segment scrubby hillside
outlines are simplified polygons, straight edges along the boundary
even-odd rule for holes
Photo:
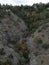
[[[36,30],[34,34],[30,35],[32,36],[27,39],[29,39],[28,42],[29,44],[30,42],[29,47],[30,45],[29,49],[31,50],[30,55],[31,59],[30,60],[31,65],[35,65],[33,64],[38,65],[45,65],[49,64],[49,23],[47,23],[41,26]]]
[[[22,6],[24,5],[19,6],[5,5],[0,5],[0,65],[49,65],[49,3],[45,4],[41,3],[37,4],[39,3],[35,4],[31,5],[33,6]]]
[[[4,64],[3,65],[6,65],[9,64],[9,65],[16,65],[21,63],[22,64],[22,60],[24,63],[27,63],[29,61],[29,57],[28,57],[28,50],[26,44],[24,44],[23,40],[25,40],[25,38],[27,34],[25,35],[25,33],[27,33],[26,29],[27,30],[27,26],[25,25],[24,21],[10,11],[7,12],[7,11],[5,11],[6,14],[3,14],[5,16],[0,19],[0,65]],[[24,61],[22,59],[24,59]],[[25,54],[27,54],[25,55]],[[27,57],[26,56],[27,55]],[[25,62],[24,62],[25,61]]]

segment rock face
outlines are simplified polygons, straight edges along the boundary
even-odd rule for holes
[[[0,60],[1,62],[5,62],[8,61],[6,60],[11,61],[12,65],[17,65],[19,62],[20,57],[21,58],[19,53],[15,52],[13,48],[14,48],[15,45],[17,45],[17,43],[21,43],[22,39],[23,41],[24,31],[28,30],[27,29],[27,28],[24,22],[22,21],[24,20],[22,20],[17,16],[10,11],[7,15],[7,11],[6,14],[5,16],[4,14],[4,18],[0,19]]]

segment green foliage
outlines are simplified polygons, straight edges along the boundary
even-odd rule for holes
[[[38,44],[41,44],[42,43],[42,39],[39,37],[35,37],[34,42]]]
[[[49,49],[49,44],[44,44],[43,43],[42,48],[47,49]]]
[[[29,57],[29,51],[26,44],[23,42],[21,43],[20,43],[14,47],[14,50],[23,56],[22,57],[20,60],[19,60],[21,65],[23,65],[29,62],[30,58]]]
[[[11,65],[11,62],[7,60],[6,62],[1,62],[0,60],[0,65]]]
[[[42,32],[42,30],[38,30],[38,32]]]
[[[28,63],[30,59],[29,58],[25,59],[23,56],[19,61],[20,65],[24,65]]]
[[[46,28],[49,27],[49,25],[44,24],[42,28],[44,29],[48,29]]]
[[[0,3],[0,19],[3,18],[4,13],[5,15],[4,10],[6,11],[6,9],[10,9],[13,13],[17,15],[24,20],[24,21],[28,28],[28,32],[30,33],[34,33],[39,26],[42,25],[43,25],[43,29],[45,29],[49,26],[48,25],[44,25],[48,22],[49,22],[49,12],[48,7],[49,9],[49,3],[45,4],[41,3],[37,4],[39,3],[35,4],[31,5],[33,6],[29,6],[25,5],[27,6],[20,5],[22,6],[18,6],[6,5],[1,5]],[[27,46],[26,47],[25,43],[23,43],[16,45],[16,41],[15,40],[11,41],[11,39],[6,40],[10,43],[13,43],[11,44],[15,45],[14,49],[16,52],[20,54],[21,51],[21,53],[23,58],[20,59],[20,61],[21,65],[24,65],[29,62],[30,58],[29,57],[29,52]],[[34,40],[35,43],[37,43],[37,45],[42,43],[42,39],[40,37],[36,37]],[[11,65],[11,63],[12,62],[8,61],[4,63],[0,62],[0,65]],[[47,49],[49,48],[49,44],[44,44],[43,43],[42,48]],[[4,54],[4,49],[2,49],[4,48],[0,49],[0,55],[4,55],[5,53]],[[38,52],[33,53],[36,55],[34,56],[38,56]],[[8,57],[13,58],[13,56],[11,55]],[[41,32],[43,30],[38,30],[38,32]],[[44,37],[44,35],[41,36]],[[27,36],[29,35],[28,33]],[[36,5],[36,9],[35,7]],[[1,20],[0,22],[1,24]],[[26,34],[26,33],[25,32],[25,34]],[[19,39],[19,38],[18,37],[18,39]],[[18,40],[17,39],[17,41],[18,41]],[[43,64],[43,61],[42,62]]]
[[[31,6],[29,6],[25,5],[27,6],[20,5],[22,6],[18,6],[6,5],[1,5],[0,3],[0,12],[1,16],[4,12],[3,11],[7,9],[10,9],[13,13],[17,15],[24,20],[24,21],[28,28],[29,32],[32,32],[32,28],[34,30],[35,28],[35,30],[42,24],[47,22],[49,20],[47,20],[49,17],[49,13],[48,6],[49,6],[47,2],[47,4],[39,3],[40,4],[36,3],[38,4],[34,4]],[[36,9],[35,7],[36,5]],[[41,22],[42,21],[44,22]],[[34,31],[33,30],[33,32],[34,32]]]
[[[33,33],[37,30],[34,29],[32,29],[32,33]]]

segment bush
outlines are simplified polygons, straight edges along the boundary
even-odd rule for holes
[[[25,65],[29,62],[29,58],[25,59],[23,56],[19,61],[20,65]]]
[[[22,59],[21,57],[20,63],[23,65],[29,62],[29,52],[27,48],[26,44],[22,43],[18,45],[18,52],[19,50],[22,54],[23,60]]]
[[[23,43],[22,43],[18,45],[18,50],[22,52],[24,52],[27,48],[25,44]]]
[[[32,29],[32,33],[33,33],[37,30],[34,29]]]
[[[38,30],[38,32],[41,32],[43,30]]]
[[[0,55],[5,55],[4,48],[1,48],[0,51]]]
[[[49,25],[44,24],[43,27],[43,29],[47,29],[48,26],[49,28]]]
[[[43,35],[42,33],[42,37],[45,37],[44,33]]]
[[[36,37],[34,40],[35,43],[40,44],[42,43],[42,39],[40,37]]]
[[[11,65],[11,62],[7,60],[6,62],[1,62],[0,60],[0,65]]]
[[[49,48],[49,44],[44,44],[43,43],[42,48],[47,49]]]

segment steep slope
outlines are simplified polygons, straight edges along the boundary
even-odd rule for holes
[[[49,57],[49,22],[48,22],[44,24],[43,24],[40,26],[39,27],[35,32],[35,33],[30,35],[32,36],[26,39],[28,39],[27,43],[28,41],[28,45],[30,52],[30,59],[31,57],[30,61],[30,65],[49,65],[49,59],[48,61]],[[29,45],[29,43],[30,43],[30,44]]]
[[[17,16],[10,11],[6,12],[8,11],[6,11],[3,18],[0,19],[0,64],[4,64],[8,65],[6,64],[12,65],[16,65],[21,62],[18,61],[21,59],[21,55],[22,55],[19,51],[18,48],[17,48],[20,43],[22,43],[23,37],[24,39],[25,37],[24,33],[26,32],[27,28],[24,22],[22,21],[24,20],[22,20]],[[22,44],[22,45],[23,45],[24,44]],[[22,57],[23,57],[24,56],[22,56]]]
[[[38,27],[38,29],[35,29],[37,30],[33,33],[29,34],[27,27],[22,19],[20,19],[17,15],[13,14],[10,10],[6,10],[4,14],[3,13],[4,17],[1,17],[0,20],[0,64],[3,65],[8,65],[6,64],[13,65],[49,65],[49,59],[48,61],[49,57],[49,17],[47,20],[46,18],[46,23],[44,19],[44,21],[41,22],[41,26]]]

